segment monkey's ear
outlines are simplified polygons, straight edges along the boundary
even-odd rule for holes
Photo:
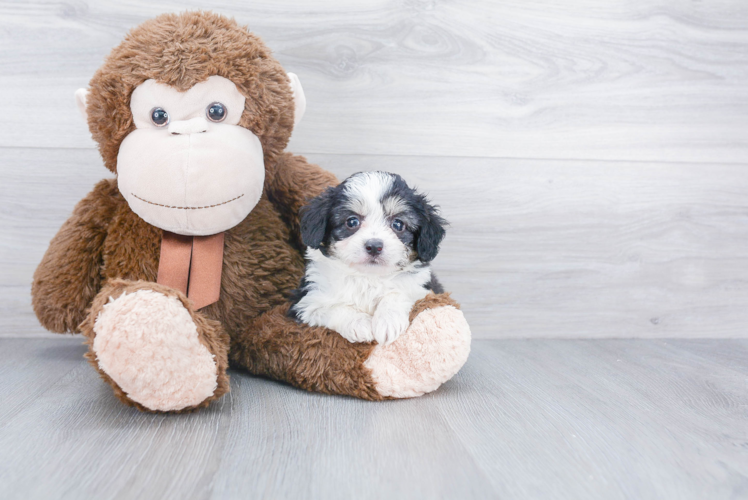
[[[305,112],[306,106],[306,99],[299,79],[297,75],[293,73],[288,73],[288,78],[289,76],[295,106],[294,117],[294,128],[300,122]]]
[[[85,88],[79,88],[75,93],[75,100],[79,111],[85,120],[87,121],[87,112],[86,107],[87,103],[87,99],[89,92],[89,90]]]

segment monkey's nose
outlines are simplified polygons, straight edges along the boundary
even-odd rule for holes
[[[169,132],[173,135],[183,135],[201,133],[207,131],[208,123],[206,119],[202,117],[196,117],[188,120],[171,121],[168,126]]]

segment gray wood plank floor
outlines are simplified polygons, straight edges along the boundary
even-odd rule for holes
[[[436,393],[412,400],[375,403],[303,392],[282,384],[233,372],[231,393],[208,410],[188,415],[150,415],[123,407],[84,359],[80,337],[55,339],[0,339],[0,496],[10,499],[91,498],[364,498],[731,499],[748,498],[748,340],[526,340],[476,341],[466,368]]]

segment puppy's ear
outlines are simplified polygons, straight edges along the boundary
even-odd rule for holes
[[[429,262],[435,258],[439,250],[439,246],[445,235],[445,231],[444,227],[449,223],[438,214],[436,207],[432,206],[425,197],[420,197],[419,204],[421,219],[421,224],[417,235],[416,248],[420,260],[424,262]]]
[[[306,205],[301,210],[301,234],[302,240],[305,245],[314,249],[319,249],[326,235],[328,222],[334,190],[334,188],[328,188],[322,194],[314,198]]]

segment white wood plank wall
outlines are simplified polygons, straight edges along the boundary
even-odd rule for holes
[[[53,234],[93,183],[107,174],[72,100],[74,90],[83,86],[129,28],[162,12],[206,7],[233,16],[264,38],[286,68],[299,74],[308,98],[308,114],[295,132],[290,148],[342,176],[364,169],[394,170],[430,193],[453,225],[434,267],[463,306],[477,338],[536,337],[748,337],[748,3],[740,0],[540,1],[252,1],[177,1],[84,2],[0,1],[0,277],[0,336],[43,336],[30,308],[29,285],[34,269]]]

